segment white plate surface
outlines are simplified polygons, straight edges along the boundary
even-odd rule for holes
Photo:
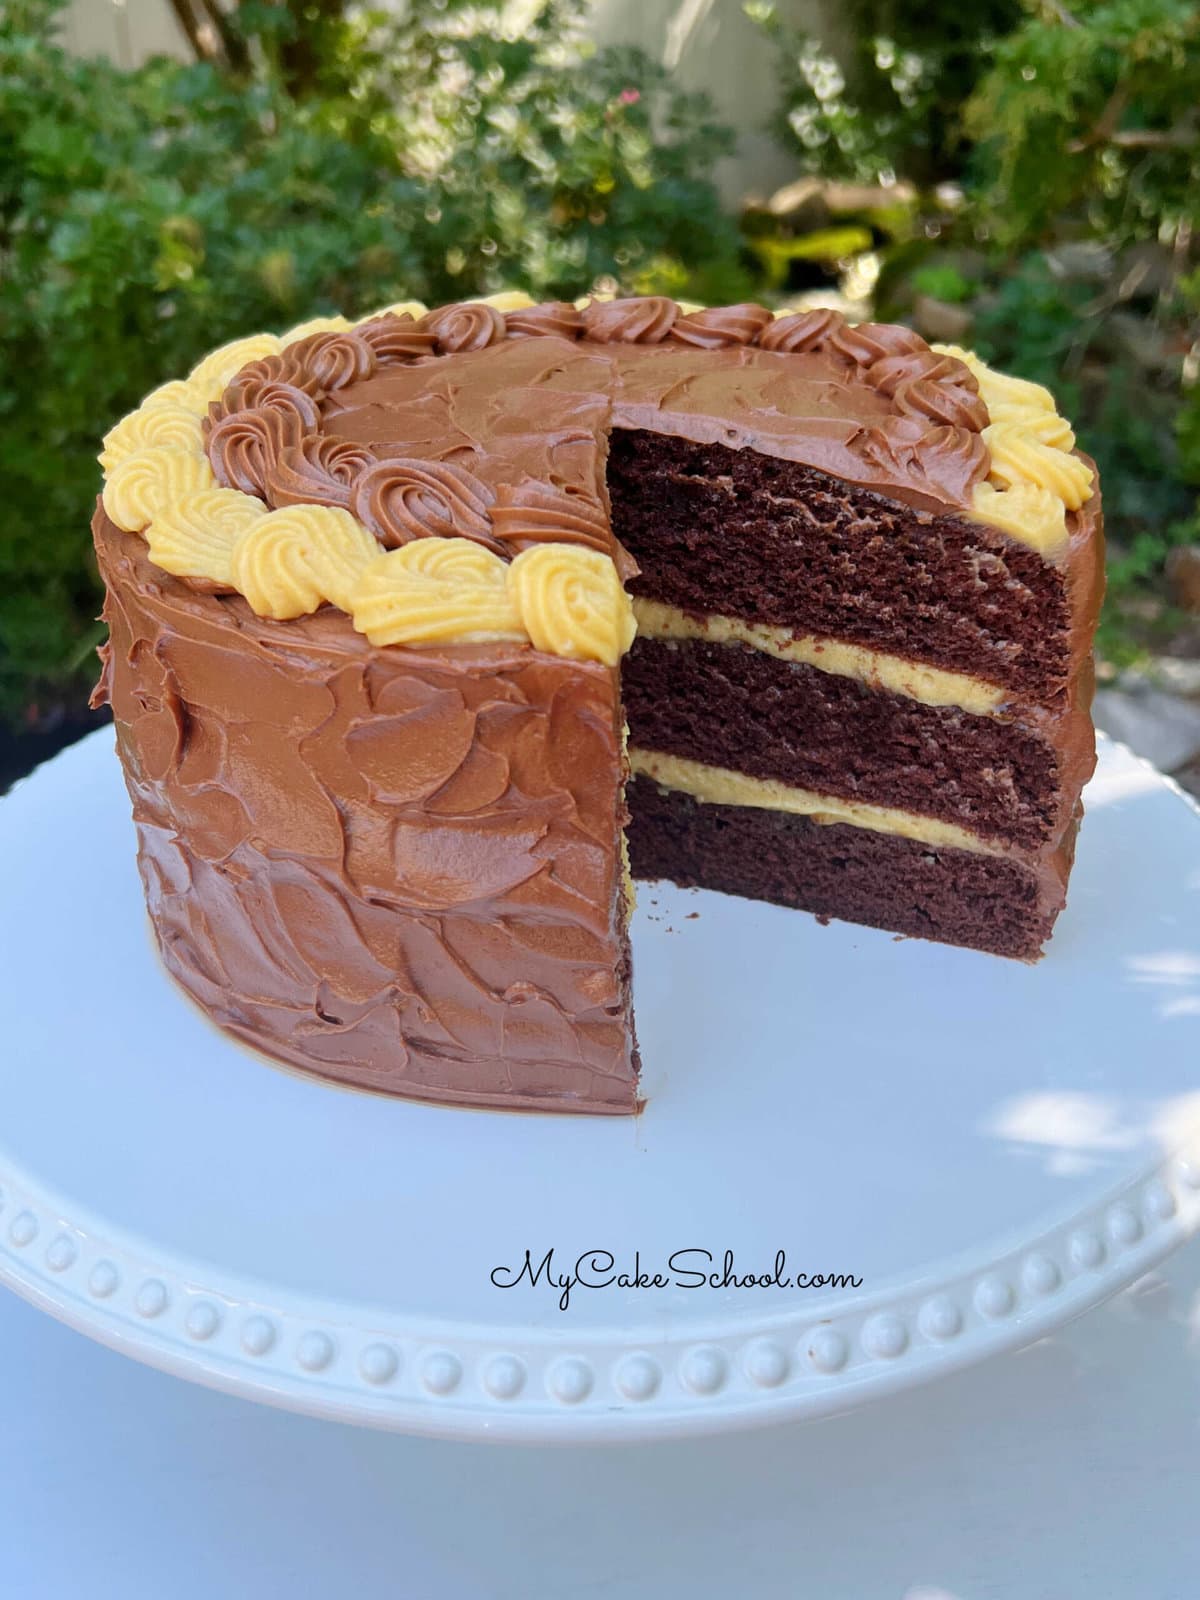
[[[132,827],[109,733],[99,733],[43,768],[1,805],[0,1281],[101,1340],[178,1374],[295,1409],[396,1429],[462,1436],[578,1440],[702,1432],[836,1410],[1039,1337],[1139,1275],[1200,1222],[1200,817],[1163,778],[1107,742],[1092,786],[1069,906],[1046,958],[1036,969],[706,893],[643,885],[634,935],[638,1012],[650,1105],[639,1120],[518,1116],[421,1106],[336,1089],[275,1068],[220,1036],[176,990],[152,954],[132,851]],[[788,1272],[856,1274],[860,1289],[576,1287],[564,1312],[546,1284],[494,1287],[492,1271],[553,1250],[556,1273],[588,1251],[611,1251],[617,1270],[665,1271],[673,1251],[733,1252],[738,1274],[769,1273],[779,1250]]]

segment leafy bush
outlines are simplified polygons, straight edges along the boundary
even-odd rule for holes
[[[247,3],[225,18],[225,59],[186,64],[157,59],[132,72],[69,57],[54,42],[61,0],[12,0],[0,10],[0,338],[8,381],[0,397],[0,714],[29,717],[34,701],[64,693],[89,674],[97,598],[87,538],[100,434],[156,383],[186,370],[205,350],[227,338],[337,308],[352,312],[407,296],[438,302],[520,284],[536,295],[577,295],[603,277],[637,290],[661,287],[735,296],[742,288],[734,228],[722,215],[708,173],[731,142],[703,99],[678,93],[661,70],[635,51],[591,52],[579,33],[580,0],[551,0],[507,32],[502,4],[415,0],[400,20],[354,19],[338,7]]]
[[[781,105],[773,124],[777,133],[795,148],[802,171],[861,182],[890,181],[898,174],[924,185],[955,174],[962,149],[961,106],[979,79],[988,41],[1014,27],[1021,17],[1019,0],[979,0],[968,6],[957,0],[850,0],[825,12],[831,26],[829,37],[784,23],[769,0],[747,0],[746,9],[776,43]]]
[[[852,0],[853,42],[790,35],[768,16],[764,24],[777,40],[786,116],[804,169],[842,180],[900,178],[916,193],[914,226],[883,249],[876,310],[883,315],[921,314],[920,296],[933,300],[944,325],[961,318],[966,331],[953,336],[1000,365],[1053,387],[1100,465],[1113,546],[1106,646],[1126,655],[1132,641],[1122,636],[1128,598],[1161,572],[1171,545],[1200,537],[1194,486],[1200,483],[1200,277],[1200,124],[1195,111],[1200,76],[1200,11],[1191,0],[1054,0],[1053,4],[958,6]]]
[[[1040,311],[1022,300],[1022,286],[1046,275],[1041,254],[1028,255],[979,324],[986,338],[992,332],[1020,369],[1035,375],[1042,349],[1052,349],[1083,384],[1078,413],[1084,440],[1100,462],[1108,524],[1118,549],[1109,571],[1111,598],[1106,639],[1117,654],[1128,653],[1120,624],[1128,595],[1160,572],[1171,546],[1200,535],[1193,485],[1200,481],[1200,395],[1184,354],[1196,343],[1200,280],[1193,263],[1200,213],[1200,127],[1194,114],[1200,71],[1200,12],[1190,0],[1092,0],[1079,6],[1036,12],[997,46],[991,68],[964,109],[964,125],[975,141],[972,222],[998,252],[1057,241],[1063,263],[1086,242],[1103,271],[1082,273],[1064,298],[1064,272]],[[1055,341],[1046,328],[1056,316],[1063,326]],[[1043,382],[1052,369],[1042,361]]]
[[[1200,13],[1192,0],[1089,0],[1081,6],[1038,9],[995,47],[993,64],[965,109],[965,127],[978,144],[978,209],[999,245],[1020,244],[1059,232],[1064,224],[1115,249],[1168,235],[1200,219],[1200,196],[1196,184],[1200,130],[1194,117],[1200,73]]]

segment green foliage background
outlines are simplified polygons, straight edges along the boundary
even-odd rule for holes
[[[158,60],[132,71],[67,56],[55,41],[64,0],[0,0],[0,718],[27,723],[80,698],[99,634],[87,526],[98,479],[98,437],[148,390],[224,339],[338,308],[353,313],[408,296],[438,302],[519,284],[535,294],[574,296],[598,284],[720,301],[851,280],[864,259],[876,263],[875,314],[918,319],[924,302],[962,317],[963,339],[998,364],[1054,386],[1101,467],[1113,554],[1104,647],[1123,660],[1155,641],[1142,622],[1149,595],[1157,627],[1173,620],[1159,600],[1163,562],[1173,544],[1200,539],[1195,502],[1200,466],[1200,6],[1186,0],[855,0],[825,6],[830,37],[788,29],[765,0],[743,1],[775,46],[779,94],[763,111],[803,172],[830,184],[872,184],[866,203],[804,234],[759,211],[739,223],[722,211],[710,173],[733,143],[704,98],[686,94],[643,53],[590,47],[581,30],[587,0],[529,0],[516,23],[503,0],[413,0],[399,16],[332,0],[173,0],[181,17],[207,7],[215,38],[193,64]]]
[[[151,388],[227,338],[338,308],[352,314],[401,297],[441,302],[520,283],[535,294],[575,296],[602,278],[632,289],[669,288],[734,299],[743,289],[734,224],[721,211],[708,174],[732,142],[703,99],[679,93],[659,68],[634,50],[591,51],[580,33],[578,0],[550,0],[509,33],[499,5],[416,0],[401,19],[317,13],[316,36],[297,27],[303,8],[249,2],[234,12],[235,64],[152,62],[134,71],[66,55],[54,39],[63,0],[10,0],[0,8],[0,466],[0,715],[26,719],[91,676],[97,596],[87,541],[99,436]]]

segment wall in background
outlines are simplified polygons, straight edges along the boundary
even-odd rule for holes
[[[762,127],[774,106],[776,90],[771,49],[758,28],[746,16],[739,0],[596,0],[592,31],[598,42],[637,44],[677,74],[685,88],[705,90],[712,98],[722,119],[736,129],[740,142],[736,156],[722,163],[715,176],[724,197],[731,204],[751,193],[764,196],[796,176],[794,160]],[[836,16],[836,10],[819,0],[776,0],[778,13],[798,27],[814,27],[824,11]]]
[[[107,55],[122,66],[132,66],[155,54],[186,54],[186,42],[167,0],[73,0],[65,14],[64,41],[69,49],[81,55]]]
[[[722,163],[715,176],[726,200],[732,204],[748,193],[767,194],[796,175],[792,158],[762,130],[775,96],[771,52],[756,27],[745,16],[740,0],[595,0],[591,31],[599,43],[634,43],[665,63],[687,88],[707,90],[723,119],[739,133],[738,155]],[[156,53],[186,53],[185,42],[167,0],[73,0],[66,16],[66,44],[79,54],[106,54],[123,65],[133,65]],[[779,12],[799,26],[812,25],[822,13],[836,15],[826,0],[776,0]]]

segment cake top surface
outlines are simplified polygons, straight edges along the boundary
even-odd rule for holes
[[[678,345],[600,345],[552,338],[508,340],[441,362],[382,370],[329,396],[323,414],[325,434],[366,445],[376,456],[416,455],[457,462],[499,490],[532,478],[599,495],[600,479],[580,436],[594,437],[611,427],[641,428],[783,456],[899,498],[924,511],[970,511],[974,486],[987,475],[988,452],[980,434],[988,415],[966,368],[952,358],[917,352],[882,358],[891,380],[828,352],[789,353],[744,346],[704,349]],[[944,369],[943,379],[900,379],[899,372]]]
[[[613,666],[634,637],[622,580],[636,570],[611,533],[603,478],[609,429],[639,429],[787,458],[906,504],[920,515],[956,515],[986,524],[1056,560],[1088,532],[1092,474],[1046,389],[993,372],[965,350],[931,347],[907,327],[848,323],[836,311],[818,310],[778,316],[755,304],[690,310],[662,297],[536,305],[514,296],[439,308],[395,307],[352,325],[340,318],[236,342],[212,353],[183,382],[162,386],[105,438],[105,508],[118,527],[145,534],[154,564],[203,587],[242,594],[257,614],[286,620],[332,602],[376,645],[508,641]]]

